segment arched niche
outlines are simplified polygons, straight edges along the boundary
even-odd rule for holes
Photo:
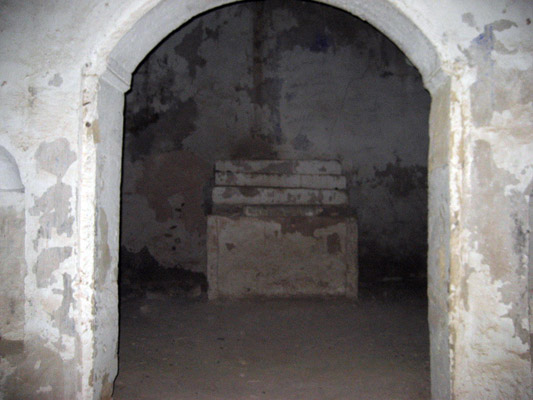
[[[0,191],[24,192],[24,186],[22,183],[20,174],[19,169],[17,163],[15,159],[9,151],[4,147],[0,145],[0,169],[2,172],[0,175]]]

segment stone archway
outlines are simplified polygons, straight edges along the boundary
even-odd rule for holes
[[[83,162],[81,171],[83,184],[80,194],[80,212],[87,222],[80,227],[80,237],[87,245],[80,249],[80,266],[86,273],[88,286],[94,283],[93,299],[95,306],[93,329],[85,330],[84,391],[89,397],[109,398],[117,368],[116,354],[118,330],[117,281],[120,174],[124,93],[128,90],[132,73],[143,58],[167,35],[195,16],[232,1],[219,1],[213,3],[189,1],[177,3],[165,0],[134,13],[129,20],[118,24],[116,34],[122,38],[102,51],[99,65],[88,65],[85,74],[83,89],[84,116],[81,155]],[[442,70],[438,52],[417,25],[387,0],[372,2],[354,1],[348,2],[322,1],[368,21],[381,30],[402,49],[418,68],[432,97],[429,161],[429,266],[428,279],[432,384],[432,397],[449,399],[451,391],[448,320],[449,249],[451,240],[449,207],[450,189],[448,163],[449,123],[451,89],[450,80]],[[79,306],[90,314],[93,306],[88,302]],[[90,384],[89,370],[93,373],[94,381]]]
[[[0,356],[0,387],[14,398],[108,398],[116,372],[118,200],[122,134],[122,106],[133,68],[166,35],[197,15],[232,1],[225,0],[83,0],[75,3],[63,0],[47,4],[6,0],[1,15],[1,144],[16,158],[24,188],[24,221],[15,225],[24,251],[18,262],[26,274],[24,281],[24,343],[0,343],[16,346],[12,361]],[[497,0],[484,4],[454,0],[430,3],[423,0],[330,0],[322,1],[368,21],[395,42],[418,68],[432,96],[429,166],[429,319],[431,330],[432,398],[532,399],[533,384],[531,372],[531,313],[528,304],[528,272],[531,268],[528,238],[528,202],[533,184],[533,104],[531,93],[533,85],[533,2]],[[12,256],[7,246],[0,247],[1,257]]]

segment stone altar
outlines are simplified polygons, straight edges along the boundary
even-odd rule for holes
[[[215,168],[215,187],[213,191],[213,214],[208,216],[207,239],[207,263],[208,295],[211,300],[220,297],[238,298],[256,296],[286,297],[291,296],[336,296],[357,297],[357,227],[356,220],[349,208],[345,177],[341,173],[341,164],[337,161],[238,160],[217,162]]]

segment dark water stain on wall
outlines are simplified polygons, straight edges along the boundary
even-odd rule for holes
[[[156,113],[153,107],[149,106],[144,107],[136,113],[126,114],[125,125],[125,129],[128,136],[126,153],[132,161],[148,155],[153,152],[181,150],[183,147],[183,140],[194,133],[196,129],[195,121],[198,115],[197,105],[193,97],[182,102],[178,99],[174,99],[173,104],[167,112],[163,113]]]
[[[181,57],[184,57],[187,61],[189,74],[192,79],[196,78],[197,68],[205,67],[207,60],[198,54],[198,51],[204,39],[203,35],[204,31],[201,21],[191,32],[184,36],[180,44],[176,45],[174,48],[175,53]],[[211,38],[216,38],[216,35],[210,35]]]
[[[137,253],[129,252],[125,247],[121,247],[120,251],[120,255],[123,265],[128,267],[120,270],[119,280],[121,291],[121,295],[130,296],[146,295],[149,292],[159,292],[169,294],[175,296],[188,296],[193,290],[196,297],[199,292],[207,292],[207,281],[204,274],[190,271],[183,268],[178,264],[170,268],[165,267],[159,264],[146,247]]]
[[[368,182],[372,187],[383,186],[388,188],[394,197],[404,197],[415,191],[427,192],[427,168],[419,165],[403,166],[400,159],[398,157],[394,163],[387,163],[385,169],[380,170],[375,167],[374,179]]]
[[[230,159],[241,159],[245,160],[249,159],[253,160],[255,159],[259,160],[264,159],[277,159],[277,153],[272,143],[260,136],[252,134],[250,136],[244,137],[233,145],[230,151]]]
[[[138,181],[137,192],[145,196],[155,214],[156,221],[163,222],[176,216],[176,212],[180,212],[180,217],[184,222],[187,230],[205,230],[205,215],[202,207],[203,199],[203,192],[202,187],[211,173],[209,165],[192,153],[183,151],[175,151],[160,154],[150,159],[145,165],[142,178]],[[168,199],[176,194],[182,195],[184,202],[178,211]]]

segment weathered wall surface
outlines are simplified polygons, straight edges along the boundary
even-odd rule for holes
[[[3,256],[0,268],[0,393],[9,377],[14,371],[14,366],[19,363],[23,352],[25,315],[24,304],[24,281],[26,270],[24,243],[25,213],[23,202],[24,195],[22,190],[9,190],[20,185],[16,164],[10,162],[3,165],[3,176],[0,180],[0,247]],[[8,168],[14,166],[14,174],[9,173]],[[0,152],[0,161],[2,161],[2,152]],[[14,178],[6,181],[8,177]],[[0,151],[5,149],[0,147]]]
[[[140,66],[133,78],[132,90],[126,97],[125,150],[122,207],[122,246],[128,253],[140,253],[145,246],[156,260],[165,267],[178,266],[206,273],[206,214],[211,210],[210,195],[213,184],[214,162],[220,159],[274,158],[285,159],[339,159],[347,176],[351,205],[357,213],[360,232],[359,253],[362,279],[374,279],[386,276],[420,277],[425,275],[426,263],[428,117],[430,99],[418,73],[398,48],[376,29],[347,13],[316,3],[271,1],[236,4],[213,11],[194,20],[169,37]]]
[[[3,398],[49,399],[106,399],[116,366],[114,359],[117,322],[114,278],[118,209],[111,207],[116,191],[105,186],[119,180],[120,151],[103,151],[101,137],[113,134],[120,136],[121,102],[107,102],[107,109],[97,108],[100,76],[107,76],[118,92],[127,90],[129,73],[164,36],[194,16],[225,1],[89,0],[48,2],[4,0],[0,17],[0,144],[17,162],[25,190],[15,212],[24,210],[24,230],[18,224],[14,236],[24,235],[24,307],[24,343],[7,348],[10,355],[0,361]],[[368,19],[396,42],[416,64],[438,104],[432,104],[430,152],[430,248],[429,267],[432,282],[429,288],[432,321],[432,397],[462,399],[528,399],[532,398],[530,343],[527,297],[528,281],[528,205],[533,179],[533,104],[531,92],[533,85],[533,3],[527,1],[482,0],[429,2],[421,0],[330,0],[332,4]],[[106,122],[97,130],[99,120],[112,119],[113,133]],[[5,246],[0,249],[2,261],[10,256]],[[270,115],[270,109],[259,108],[258,116]],[[319,113],[302,117],[316,122]],[[96,202],[96,193],[107,197]]]
[[[24,241],[25,220],[24,197],[24,187],[21,181],[19,168],[16,161],[10,152],[4,147],[0,145],[0,169],[2,173],[0,177],[0,248],[5,249],[5,257],[0,265],[0,282],[4,283],[0,287],[0,337],[2,341],[0,356],[5,358],[4,349],[6,342],[23,341],[24,337],[24,296],[24,279],[26,272]],[[0,373],[0,382],[4,375]]]
[[[347,251],[354,249],[349,240],[357,241],[355,222],[347,218],[323,217],[266,217],[224,216],[217,215],[208,217],[208,234],[209,248],[208,267],[209,297],[213,299],[218,297],[241,298],[252,296],[284,297],[313,295],[328,296],[342,296],[355,297],[357,293],[355,288],[356,276],[354,258],[347,255]]]
[[[24,302],[20,300],[24,298],[24,278],[26,274],[24,251],[24,233],[25,211],[21,201],[23,197],[23,193],[1,192],[1,198],[2,202],[0,210],[0,244],[6,251],[8,257],[3,259],[0,268],[0,280],[4,283],[0,289],[0,337],[4,340],[23,340],[24,314]]]
[[[16,266],[23,272],[23,293],[15,306],[24,309],[23,342],[18,346],[10,346],[1,361],[0,398],[13,399],[65,399],[80,398],[87,390],[92,361],[91,346],[91,312],[85,312],[80,305],[92,303],[91,286],[82,283],[92,279],[91,273],[80,267],[78,256],[80,245],[78,230],[80,221],[78,208],[81,183],[79,179],[79,130],[82,123],[81,72],[89,57],[93,32],[99,29],[85,17],[92,12],[98,14],[104,9],[89,3],[79,4],[76,9],[65,3],[13,2],[2,2],[0,52],[0,143],[17,162],[25,192],[20,194],[12,208],[16,213],[18,230],[8,232],[13,244],[21,241],[23,248],[0,247],[2,266],[12,268],[11,273],[17,274]],[[23,263],[15,264],[18,251]],[[2,286],[11,282],[2,280]]]
[[[454,99],[452,107],[463,123],[462,136],[453,133],[455,153],[452,159],[452,178],[458,190],[451,200],[452,216],[452,265],[450,273],[450,332],[453,345],[452,367],[455,372],[452,389],[456,396],[467,398],[510,398],[525,399],[533,397],[531,367],[528,298],[528,201],[533,183],[533,113],[533,41],[520,35],[532,35],[533,3],[521,8],[522,16],[513,18],[507,13],[519,10],[502,9],[500,18],[487,20],[470,12],[463,13],[463,20],[475,33],[467,45],[459,47],[466,60],[455,94],[464,99],[461,105]],[[502,377],[506,377],[506,386],[501,384]]]
[[[2,390],[8,398],[67,398],[79,389],[81,357],[76,307],[80,300],[79,286],[75,286],[77,265],[76,254],[77,242],[76,227],[77,143],[79,93],[81,60],[74,61],[74,44],[79,38],[67,21],[73,18],[61,18],[70,13],[59,4],[49,5],[30,3],[4,2],[2,6],[0,52],[2,61],[0,67],[0,90],[1,106],[0,141],[17,162],[25,192],[20,195],[14,208],[17,212],[21,230],[8,233],[13,241],[21,241],[23,248],[17,251],[25,264],[15,263],[17,255],[10,246],[1,248],[3,267],[9,265],[15,275],[21,267],[23,274],[23,294],[16,305],[24,310],[23,345],[2,360],[2,372],[9,372],[4,376]],[[78,42],[78,52],[87,47]],[[51,43],[64,43],[60,47]],[[49,33],[48,40],[42,38]],[[1,285],[9,283],[3,279]]]

